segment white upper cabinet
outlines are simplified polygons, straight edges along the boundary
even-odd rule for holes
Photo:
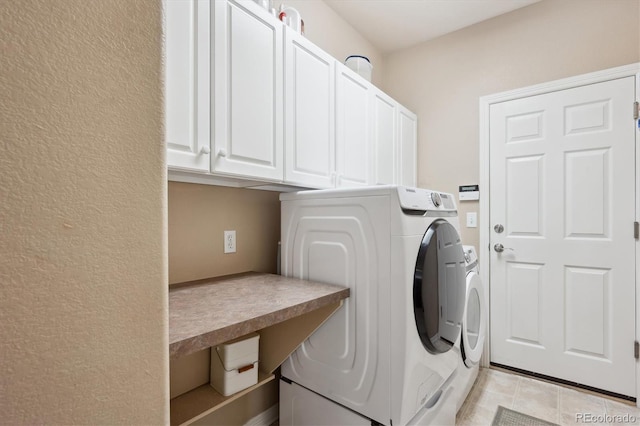
[[[364,186],[369,184],[371,171],[371,156],[370,105],[369,93],[373,86],[342,64],[336,63],[336,186]]]
[[[334,186],[335,152],[335,134],[334,129],[335,121],[334,100],[335,86],[334,73],[335,59],[288,26],[285,31],[285,182],[302,186],[317,188],[326,188]]]
[[[417,185],[417,116],[413,113],[401,105],[398,105],[398,147],[397,151],[398,155],[397,168],[398,166],[397,181],[399,185],[414,187]]]
[[[170,180],[236,186],[285,185],[309,188],[321,188],[391,184],[416,185],[416,116],[363,78],[279,20],[252,0],[164,0],[165,16],[165,101],[167,156]]]
[[[245,0],[219,0],[211,3],[214,8],[214,56],[212,60],[214,88],[212,103],[214,107],[212,118],[215,127],[211,166],[212,172],[275,181],[283,181],[283,27],[280,22],[254,2]]]
[[[379,90],[375,88],[372,92],[371,101],[372,116],[371,120],[372,126],[372,147],[374,151],[373,158],[373,180],[372,184],[392,184],[397,183],[397,172],[396,168],[397,158],[397,103],[391,98]]]
[[[210,165],[210,110],[209,106],[210,88],[209,55],[210,49],[209,0],[165,0],[165,76],[166,80],[165,93],[165,134],[167,146],[167,163],[170,168],[208,172]]]
[[[417,120],[416,115],[375,87],[372,94],[372,114],[373,144],[373,184],[395,184],[413,187],[417,185],[416,172]]]

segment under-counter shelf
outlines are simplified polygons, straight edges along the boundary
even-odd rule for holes
[[[274,379],[273,373],[290,354],[342,305],[342,301],[349,296],[349,289],[339,286],[262,273],[247,273],[172,285],[169,291],[169,346],[170,358],[174,360],[253,332],[260,333],[259,356],[259,375],[257,384],[228,397],[222,396],[208,384],[202,385],[170,400],[171,424],[188,424],[209,414]]]
[[[170,425],[179,425],[188,424],[208,415],[213,412],[231,402],[249,393],[274,379],[276,375],[259,372],[258,380],[257,384],[229,396],[223,396],[208,384],[200,386],[184,394],[172,399],[170,403]]]

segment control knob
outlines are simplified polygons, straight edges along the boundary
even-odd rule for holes
[[[432,192],[431,195],[431,199],[435,207],[439,207],[441,204],[441,199],[440,195],[436,192]]]

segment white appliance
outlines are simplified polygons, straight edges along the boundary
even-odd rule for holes
[[[357,189],[337,189],[281,194],[282,216],[282,271],[284,275],[348,286],[351,294],[344,305],[283,363],[280,399],[280,425],[342,424],[369,425],[373,422],[395,426],[411,424],[453,424],[455,420],[455,404],[451,383],[458,365],[459,353],[452,349],[460,333],[465,297],[465,264],[455,200],[451,194],[422,189],[392,186],[377,186]]]
[[[486,333],[488,313],[484,297],[484,288],[479,275],[478,257],[474,246],[463,246],[466,268],[466,291],[465,304],[461,335],[456,342],[454,350],[459,354],[459,367],[453,380],[454,396],[456,403],[456,412],[460,410],[478,376],[480,359],[482,354]]]

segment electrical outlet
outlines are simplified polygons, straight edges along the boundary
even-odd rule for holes
[[[475,228],[478,226],[477,223],[477,212],[470,212],[466,214],[466,226],[469,228]]]
[[[236,251],[236,231],[234,230],[230,230],[228,231],[224,231],[224,253],[235,253]]]

